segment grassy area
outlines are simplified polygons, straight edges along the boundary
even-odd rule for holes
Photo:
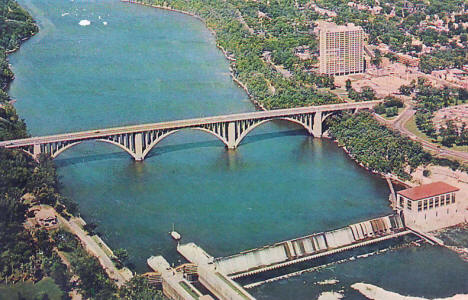
[[[404,126],[408,130],[414,134],[418,137],[434,144],[438,146],[442,149],[447,149],[457,151],[468,152],[468,145],[463,146],[459,146],[455,145],[452,147],[448,148],[441,145],[440,141],[435,141],[419,130],[415,122],[415,118],[413,115],[407,122]]]
[[[240,290],[228,280],[221,274],[218,272],[217,271],[216,275],[232,288],[235,292],[243,298],[247,300],[249,300],[249,298]]]
[[[25,282],[17,283],[13,285],[0,285],[0,299],[18,300],[20,296],[27,299],[42,299],[43,295],[47,294],[49,300],[60,300],[63,295],[63,291],[61,291],[59,287],[52,278],[47,277],[35,284],[30,281]]]
[[[195,299],[199,299],[199,296],[192,290],[190,286],[185,283],[185,282],[182,281],[178,283],[185,289],[183,290],[185,290]]]
[[[333,90],[329,88],[318,88],[317,91],[325,93],[327,93],[327,92],[335,95],[342,100],[346,101],[347,102],[354,102],[354,100],[351,100],[348,96],[348,91],[347,93],[346,89],[340,88],[333,89]]]
[[[405,108],[407,106],[402,106],[404,107],[398,108],[398,110],[397,115],[391,117],[387,117],[385,113],[380,115],[381,116],[387,120],[392,120],[397,118],[402,112]]]
[[[99,236],[94,235],[93,237],[92,235],[92,238],[103,251],[104,251],[107,256],[111,257],[114,255],[110,252],[109,252],[108,248],[103,245],[98,237]]]

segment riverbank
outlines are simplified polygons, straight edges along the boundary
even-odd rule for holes
[[[215,31],[210,27],[208,25],[205,19],[195,14],[186,11],[175,9],[171,7],[167,6],[163,6],[145,3],[140,1],[125,0],[121,0],[121,2],[128,3],[136,4],[149,7],[175,12],[187,15],[195,18],[201,21],[214,37],[216,41],[216,46],[223,54],[226,59],[232,63],[236,61],[236,59],[233,55],[228,53],[217,41],[217,35]],[[250,101],[259,109],[263,110],[267,110],[263,104],[253,98],[253,97],[249,91],[248,87],[242,81],[238,79],[234,73],[231,64],[229,68],[230,72],[230,75],[235,83],[245,91],[248,96]]]
[[[329,136],[324,134],[324,138],[328,138],[332,140],[336,143],[338,147],[342,148],[348,156],[352,160],[362,168],[371,173],[380,177],[384,179],[390,179],[392,182],[394,184],[405,187],[409,187],[408,183],[401,179],[397,176],[393,174],[385,174],[371,169],[355,158],[348,150],[345,146],[340,145],[338,141]],[[173,8],[169,6],[165,6],[150,4],[139,1],[125,0],[121,0],[121,2],[136,4],[153,8],[171,11],[187,15],[195,18],[201,21],[205,26],[212,34],[217,41],[217,34],[213,29],[209,27],[206,21],[201,17],[195,14],[185,11]],[[263,104],[254,99],[254,98],[249,91],[248,87],[240,80],[236,77],[233,71],[232,66],[229,67],[230,74],[234,82],[244,90],[249,97],[250,101],[254,104],[256,108],[260,109],[265,111],[268,110]],[[231,55],[216,41],[216,45],[222,52],[226,59],[233,63],[236,59]],[[389,185],[389,190],[393,189]]]

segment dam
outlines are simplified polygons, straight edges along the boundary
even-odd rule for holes
[[[225,257],[215,258],[194,243],[178,245],[177,250],[180,254],[198,269],[198,282],[219,299],[254,299],[241,285],[234,280],[242,277],[249,276],[334,254],[403,236],[413,232],[406,228],[399,214],[392,214],[345,226],[338,229],[316,233],[301,237],[276,243],[259,248],[243,251],[237,254]],[[172,274],[170,279],[163,279],[163,291],[168,297],[185,299],[181,293],[174,296],[175,289],[169,286],[171,282],[177,282],[178,289],[183,276],[171,269],[161,267],[162,263],[154,263],[165,260],[160,256],[156,257],[152,256],[148,260],[148,264],[153,270],[162,274]],[[176,277],[180,278],[174,281]]]
[[[255,249],[244,251],[238,254],[226,257],[214,259],[213,263],[219,271],[230,276],[235,279],[241,277],[258,273],[327,255],[353,248],[374,243],[408,233],[405,229],[403,223],[398,215],[390,215],[354,224],[338,229],[326,232],[316,233],[306,236],[281,242]],[[179,251],[184,255],[184,246],[180,246]]]

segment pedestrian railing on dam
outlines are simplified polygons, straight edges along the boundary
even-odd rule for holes
[[[349,225],[345,227],[330,231],[317,233],[295,239],[284,241],[263,247],[246,251],[227,257],[215,258],[194,243],[180,244],[177,247],[178,252],[190,262],[198,267],[198,278],[201,283],[220,299],[254,299],[241,285],[233,280],[241,277],[248,276],[329,255],[376,243],[405,235],[412,232],[407,230],[398,214],[393,214]]]
[[[237,278],[265,271],[315,258],[365,245],[408,233],[405,229],[400,217],[394,214],[350,225],[339,229],[326,232],[318,233],[295,239],[285,241],[263,247],[242,252],[232,256],[214,259],[213,263],[216,265],[216,269],[224,274],[228,275],[232,278]]]

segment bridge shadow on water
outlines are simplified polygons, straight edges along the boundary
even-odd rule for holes
[[[132,159],[130,155],[122,150],[118,152],[86,155],[82,155],[68,158],[57,158],[55,161],[57,167],[63,167],[97,161],[102,161],[116,159]],[[190,149],[196,149],[217,147],[224,146],[219,140],[213,139],[214,140],[205,141],[182,143],[171,145],[157,146],[148,153],[146,159],[164,154]],[[307,136],[305,130],[301,129],[297,129],[295,130],[289,130],[283,131],[249,135],[242,141],[239,147],[271,139],[289,136]]]

